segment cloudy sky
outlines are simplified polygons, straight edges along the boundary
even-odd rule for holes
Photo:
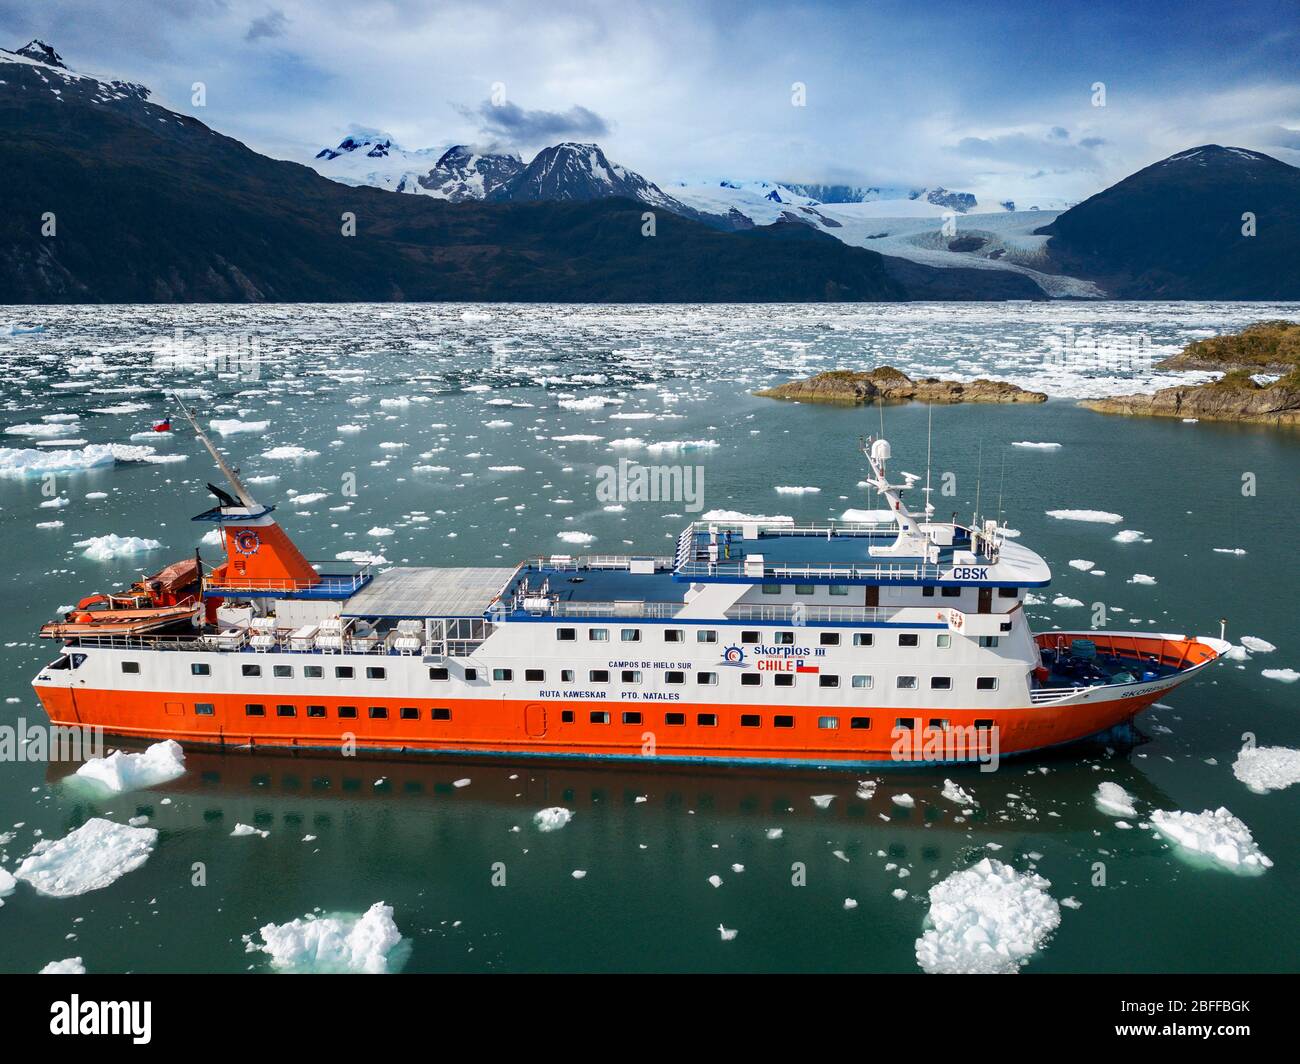
[[[303,160],[359,126],[387,131],[408,149],[463,142],[511,146],[525,156],[560,139],[598,140],[612,158],[657,180],[734,178],[910,184],[1078,199],[1174,151],[1208,141],[1250,147],[1300,165],[1300,0],[1013,2],[994,0],[816,3],[535,0],[114,0],[0,0],[0,44],[11,49],[39,36],[57,47],[71,67],[147,83],[165,103],[272,155]],[[207,85],[207,107],[189,105],[194,81]],[[1105,84],[1105,106],[1095,106],[1095,83]],[[795,106],[796,82],[806,86],[805,106]]]

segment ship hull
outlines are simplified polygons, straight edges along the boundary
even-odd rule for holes
[[[302,700],[294,704],[295,716],[278,715],[284,694],[260,696],[268,715],[249,719],[243,709],[259,696],[204,694],[212,714],[194,715],[194,693],[105,690],[36,685],[39,696],[53,724],[97,728],[111,735],[239,747],[421,752],[458,755],[770,764],[852,768],[924,763],[944,764],[994,760],[1056,747],[1106,734],[1131,722],[1138,713],[1188,676],[1190,672],[1123,690],[1095,693],[1086,690],[1052,705],[996,709],[862,707],[853,712],[870,714],[871,726],[863,731],[841,727],[831,734],[818,726],[822,717],[845,717],[844,706],[801,706],[793,712],[793,727],[773,728],[774,707],[676,701],[668,711],[600,702],[545,703],[523,699],[405,699],[382,719],[370,719],[364,699],[311,697],[327,715],[307,718]],[[740,727],[741,716],[761,711],[763,727]],[[339,720],[339,706],[358,706],[358,719]],[[431,719],[433,708],[451,711],[449,721]],[[698,725],[700,715],[713,715],[716,726]],[[683,717],[683,724],[666,724],[667,712]],[[415,710],[418,719],[402,719],[400,710]],[[593,722],[592,714],[607,714],[608,722]]]

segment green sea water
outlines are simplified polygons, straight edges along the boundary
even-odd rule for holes
[[[153,447],[182,461],[116,463],[44,480],[18,473],[42,436],[10,431],[0,441],[0,525],[6,547],[0,726],[43,720],[29,681],[54,650],[34,633],[59,608],[193,552],[214,469],[191,438],[129,440],[166,412],[163,390],[181,387],[207,418],[268,425],[218,438],[311,559],[363,550],[403,564],[498,565],[572,548],[559,533],[586,533],[591,553],[667,552],[689,514],[682,504],[634,503],[607,511],[594,490],[602,468],[623,457],[703,468],[705,507],[821,520],[877,503],[865,493],[857,436],[880,430],[881,411],[778,403],[750,396],[751,389],[821,369],[889,362],[913,374],[1004,377],[1051,393],[1046,404],[934,408],[932,475],[954,485],[937,509],[1002,515],[1053,566],[1054,584],[1030,613],[1037,629],[1088,627],[1097,602],[1116,629],[1216,634],[1262,638],[1277,649],[1217,664],[1138,719],[1144,741],[1131,749],[1081,748],[1003,763],[997,772],[903,769],[857,774],[564,762],[268,755],[188,749],[185,776],[148,790],[101,796],[66,778],[76,766],[18,759],[0,763],[0,867],[12,872],[40,839],[59,839],[92,817],[148,817],[159,838],[147,862],[106,887],[69,898],[46,897],[21,881],[0,907],[0,971],[29,972],[74,955],[92,972],[268,970],[266,955],[246,952],[244,935],[312,913],[358,913],[383,900],[406,941],[402,971],[913,971],[933,885],[986,857],[1044,876],[1063,908],[1059,927],[1026,963],[1025,971],[1293,971],[1300,905],[1299,788],[1254,794],[1231,771],[1242,742],[1300,747],[1296,685],[1263,674],[1300,667],[1290,533],[1300,522],[1300,433],[1253,427],[1105,417],[1077,407],[1072,398],[1164,384],[1150,362],[1192,338],[1267,317],[1297,317],[1296,306],[1075,304],[1044,306],[613,308],[512,307],[12,308],[8,318],[46,323],[43,336],[3,338],[2,428],[62,424],[62,438]],[[1146,825],[1154,810],[1200,811],[1224,806],[1243,821],[1274,866],[1252,877],[1188,861]],[[898,468],[925,473],[927,408],[898,405],[882,413]],[[96,562],[77,543],[109,534],[158,540],[158,549]],[[1136,799],[1125,828],[1093,802],[1100,781],[1118,782]],[[538,831],[533,814],[556,805],[575,814],[560,831]],[[1121,514],[1116,524],[1050,518],[1057,508]],[[940,796],[949,777],[979,802],[972,813]],[[305,449],[300,459],[263,457],[281,446]],[[232,837],[239,822],[269,833]]]

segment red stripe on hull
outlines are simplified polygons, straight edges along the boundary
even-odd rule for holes
[[[374,720],[364,699],[316,698],[295,701],[295,716],[278,716],[275,695],[203,695],[203,702],[214,705],[213,715],[195,715],[195,694],[132,692],[36,685],[37,692],[52,723],[99,727],[114,735],[196,742],[285,747],[342,747],[349,732],[353,747],[504,754],[809,762],[813,764],[937,760],[929,755],[896,757],[894,727],[898,716],[915,719],[917,745],[943,734],[929,722],[943,719],[953,730],[972,728],[977,720],[995,721],[999,756],[1060,745],[1099,733],[1130,720],[1164,692],[1058,707],[1049,705],[1018,709],[783,707],[697,703],[543,702],[531,700],[411,700],[387,702],[388,718]],[[849,720],[857,715],[871,719],[870,729],[852,729]],[[761,727],[741,727],[741,715],[758,714]],[[325,706],[327,717],[306,717],[308,704]],[[248,717],[245,705],[263,704],[266,716]],[[338,706],[356,706],[357,718],[339,718]],[[819,717],[837,717],[838,729],[819,728]],[[433,707],[450,709],[451,720],[433,720]],[[793,716],[794,727],[775,728],[776,716]],[[667,713],[685,714],[684,725],[667,725]],[[698,724],[698,714],[716,714],[716,726]],[[418,709],[419,719],[401,719],[402,706]],[[622,723],[624,712],[641,712],[641,722]],[[592,712],[608,712],[610,723],[592,722]],[[653,733],[653,753],[646,752],[646,733]],[[573,722],[561,721],[565,709],[573,712]]]

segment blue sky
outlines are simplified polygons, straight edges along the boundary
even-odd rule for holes
[[[1250,147],[1300,165],[1300,1],[1180,2],[872,2],[864,3],[670,2],[334,0],[43,0],[0,0],[0,44],[12,48],[37,35],[53,43],[72,67],[144,82],[165,102],[273,156],[302,159],[357,126],[387,130],[407,148],[502,141],[525,156],[557,139],[599,140],[611,157],[657,180],[734,178],[912,184],[1080,198],[1174,151],[1209,141]],[[507,112],[484,107],[497,83],[504,87]],[[207,84],[207,107],[189,105],[193,81]],[[806,106],[791,105],[795,82],[806,85]],[[1106,107],[1092,105],[1096,82],[1106,86]]]

